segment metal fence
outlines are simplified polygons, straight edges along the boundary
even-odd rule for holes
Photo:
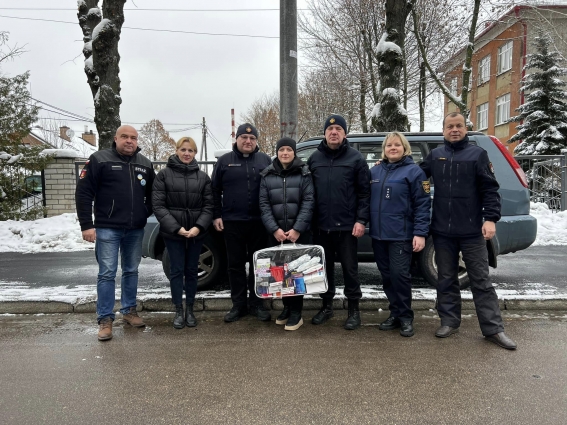
[[[16,217],[26,219],[33,219],[38,217],[46,217],[45,208],[46,204],[44,186],[45,188],[45,176],[44,171],[38,172],[34,172],[22,167],[14,167],[6,176],[9,182],[11,190],[11,195],[20,200],[17,204],[16,210],[12,210]]]
[[[536,202],[546,203],[552,212],[564,211],[567,205],[567,152],[563,155],[527,155],[515,156],[515,158],[525,172],[528,182],[528,188],[530,192],[530,201]]]

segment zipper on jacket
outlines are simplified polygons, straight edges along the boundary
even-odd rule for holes
[[[111,209],[108,215],[109,219],[110,218],[113,212],[114,206],[114,204],[115,202],[113,198]]]
[[[132,164],[130,162],[129,165],[129,171],[131,187],[131,205],[132,203],[131,210],[131,221],[130,228],[133,228],[133,223],[134,203],[134,197],[133,176]]]
[[[379,212],[378,217],[379,238],[380,240],[381,238],[382,229],[381,222],[381,209],[383,198],[383,190],[388,176],[390,172],[390,168],[386,168],[386,175],[385,175],[383,180],[382,185],[380,192],[380,198],[378,212]]]
[[[452,149],[452,153],[450,163],[450,167],[449,172],[450,170],[449,179],[449,215],[448,230],[448,234],[452,233],[451,232],[451,224],[452,212],[451,208],[452,200],[452,172],[453,166],[452,168],[453,163],[454,153],[454,149]]]
[[[288,231],[287,226],[287,209],[286,190],[286,179],[287,178],[283,177],[283,192],[284,212],[284,224],[286,228],[285,231]]]
[[[327,199],[332,199],[331,196],[331,177],[334,159],[335,158],[331,158],[330,166],[328,176],[328,192]],[[329,228],[328,231],[328,235],[330,231],[330,229]],[[332,213],[331,215],[330,219],[332,217]]]
[[[251,193],[250,176],[249,172],[248,161],[249,157],[245,159],[246,165],[247,178],[248,196],[248,213],[249,219],[251,216]]]

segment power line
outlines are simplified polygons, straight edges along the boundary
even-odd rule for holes
[[[122,10],[126,11],[140,11],[163,12],[271,12],[281,10],[278,8],[267,8],[245,9],[164,9],[142,8],[130,8]],[[72,11],[76,12],[78,9],[64,8],[20,8],[0,7],[0,10],[10,10],[33,11]],[[299,11],[308,10],[312,10],[310,9],[296,9]]]
[[[222,36],[254,38],[279,39],[279,36],[268,36],[254,35],[240,34],[218,33],[197,32],[180,30],[156,29],[123,26],[122,29],[127,29],[144,31],[157,32],[179,33],[199,35]],[[22,20],[40,21],[47,22],[51,22],[78,25],[78,22],[71,22],[67,21],[55,20],[36,18],[29,18],[10,16],[0,15],[0,18],[4,18]]]

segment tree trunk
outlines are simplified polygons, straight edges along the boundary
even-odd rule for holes
[[[83,40],[85,44],[83,50],[85,58],[85,71],[94,100],[95,112],[94,120],[99,134],[99,149],[111,148],[116,130],[121,124],[120,115],[120,105],[122,101],[120,95],[119,63],[120,57],[118,50],[118,44],[124,19],[123,9],[126,0],[104,0],[101,15],[97,0],[86,0],[79,4],[78,18],[84,36]]]
[[[380,90],[378,94],[380,101],[375,107],[372,119],[372,125],[376,131],[408,131],[408,119],[406,110],[402,106],[399,94],[400,90],[401,74],[403,70],[403,53],[405,41],[405,27],[407,18],[415,1],[386,0],[386,18],[385,31],[378,45],[377,56],[379,64]]]

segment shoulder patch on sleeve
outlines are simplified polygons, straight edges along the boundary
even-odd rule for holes
[[[493,164],[490,161],[489,164],[488,164],[490,172],[493,174],[495,173]]]
[[[430,181],[428,180],[424,180],[426,181],[422,181],[422,187],[425,193],[429,194],[430,192]]]

